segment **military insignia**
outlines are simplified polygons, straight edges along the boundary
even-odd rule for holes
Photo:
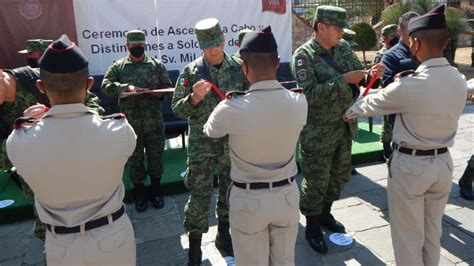
[[[113,119],[118,120],[127,118],[125,117],[127,116],[123,113],[117,113],[113,114],[105,116],[101,116],[102,119],[104,120]]]
[[[188,84],[187,80],[183,77],[178,80],[178,85],[181,86],[186,86]]]
[[[245,91],[230,91],[225,94],[226,99],[231,99],[236,97],[237,96],[244,95],[248,93]]]
[[[38,119],[30,117],[20,117],[16,119],[13,126],[13,129],[18,129],[28,124],[31,124],[36,122],[39,121]]]
[[[302,82],[307,80],[307,70],[305,69],[301,69],[296,72],[296,77],[298,82]]]
[[[301,59],[297,59],[297,64],[296,62],[297,67],[304,67],[302,66],[306,65],[306,61],[305,58],[299,58]]]
[[[177,97],[183,97],[185,94],[185,89],[187,89],[183,86],[177,86],[174,92],[174,95]]]

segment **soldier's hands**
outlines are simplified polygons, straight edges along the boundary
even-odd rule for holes
[[[129,92],[144,92],[149,90],[148,88],[144,88],[131,85],[128,85],[127,89],[124,91]]]
[[[357,84],[367,75],[368,71],[364,70],[356,70],[345,73],[343,76],[345,81],[349,84]]]
[[[193,102],[197,104],[198,103],[205,97],[205,95],[209,93],[212,87],[211,88],[211,84],[204,80],[200,80],[194,84],[192,88],[191,99]]]
[[[49,109],[48,107],[42,104],[36,103],[38,104],[29,107],[23,112],[23,116],[25,117],[29,117],[33,118],[40,119],[44,116]]]

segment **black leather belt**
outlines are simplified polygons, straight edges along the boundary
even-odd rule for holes
[[[85,231],[91,230],[108,224],[109,223],[108,218],[108,216],[105,216],[98,219],[90,221],[86,223],[85,224]],[[54,227],[54,233],[59,234],[68,234],[77,233],[81,231],[80,226],[71,227],[67,227],[58,226]],[[118,219],[123,215],[125,211],[123,205],[120,209],[112,214],[112,220],[114,221]],[[52,226],[48,224],[47,225],[47,229],[52,232]]]
[[[249,183],[245,183],[233,182],[233,185],[240,188],[245,189],[247,188],[247,184],[249,184],[249,189],[266,189],[270,188],[270,186],[274,188],[277,187],[283,186],[289,184],[294,181],[295,177],[293,175],[290,180],[286,179],[275,182],[261,182]]]
[[[411,155],[420,156],[426,156],[437,155],[445,153],[448,151],[448,148],[444,148],[425,150],[420,150],[416,149],[416,150],[399,146],[398,144],[394,143],[394,149],[397,150],[402,153]],[[415,151],[414,153],[412,152]]]

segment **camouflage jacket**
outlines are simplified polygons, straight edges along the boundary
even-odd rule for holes
[[[308,130],[323,130],[328,127],[339,127],[343,124],[342,115],[354,102],[352,90],[349,84],[344,80],[343,75],[328,64],[322,57],[326,53],[330,52],[332,57],[337,63],[344,73],[350,72],[350,71],[363,69],[362,65],[348,43],[343,40],[329,51],[320,46],[314,39],[311,39],[296,50],[292,56],[291,67],[292,73],[295,77],[299,87],[303,88],[308,102],[308,117],[307,124],[300,139],[304,142],[306,134]],[[354,138],[357,134],[357,124],[353,124],[350,129]]]
[[[134,62],[127,56],[114,62],[105,73],[102,85],[102,92],[106,95],[113,97],[117,97],[126,90],[129,85],[145,88],[156,89],[171,87],[172,85],[166,68],[162,62],[150,56],[146,55],[141,62]],[[138,112],[153,112],[161,118],[161,105],[162,99],[152,95],[145,94],[134,96],[130,96],[119,99],[120,110],[125,113]]]
[[[192,91],[192,86],[202,78],[197,67],[197,59],[185,67],[179,76],[172,101],[172,107],[174,115],[181,118],[189,118],[189,141],[188,156],[199,155],[206,155],[213,156],[222,152],[222,147],[224,138],[218,139],[212,139],[207,137],[203,132],[203,127],[216,105],[221,101],[217,94],[213,91],[209,92],[199,104],[194,108],[189,102],[189,98]],[[248,89],[248,83],[242,72],[240,60],[234,56],[225,54],[223,62],[219,69],[206,63],[213,83],[219,88],[222,93],[238,90],[239,91]]]
[[[0,105],[0,122],[9,133],[13,130],[13,124],[16,118],[23,116],[23,111],[29,107],[38,103],[44,104],[49,106],[49,102],[46,97],[46,102],[43,97],[40,99],[35,97],[30,90],[37,88],[25,88],[28,83],[33,84],[37,81],[32,82],[29,80],[24,80],[26,76],[16,73],[14,69],[5,71],[12,74],[16,77],[16,91],[15,100],[12,102],[5,102]],[[88,92],[86,96],[85,103],[86,106],[100,114],[104,113],[104,109],[100,106],[100,99],[92,93]],[[0,155],[0,169],[8,169],[12,167],[3,148]],[[34,71],[37,76],[39,72],[39,69],[30,69],[26,71]],[[2,140],[2,145],[4,148],[5,139]]]

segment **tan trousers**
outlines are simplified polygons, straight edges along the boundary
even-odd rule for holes
[[[136,265],[136,247],[133,227],[126,213],[121,217],[111,224],[80,233],[56,235],[47,230],[45,243],[47,266],[63,265]]]
[[[397,265],[418,265],[433,266],[439,264],[440,254],[440,240],[442,233],[442,216],[451,190],[452,182],[453,163],[449,152],[436,156],[413,156],[395,151],[391,162],[389,166],[388,201],[392,241]]]
[[[294,265],[295,247],[300,214],[299,211],[299,191],[295,181],[291,184],[271,189],[246,190],[233,186],[230,193],[229,202],[229,216],[232,238],[233,248],[237,266],[260,265]]]

